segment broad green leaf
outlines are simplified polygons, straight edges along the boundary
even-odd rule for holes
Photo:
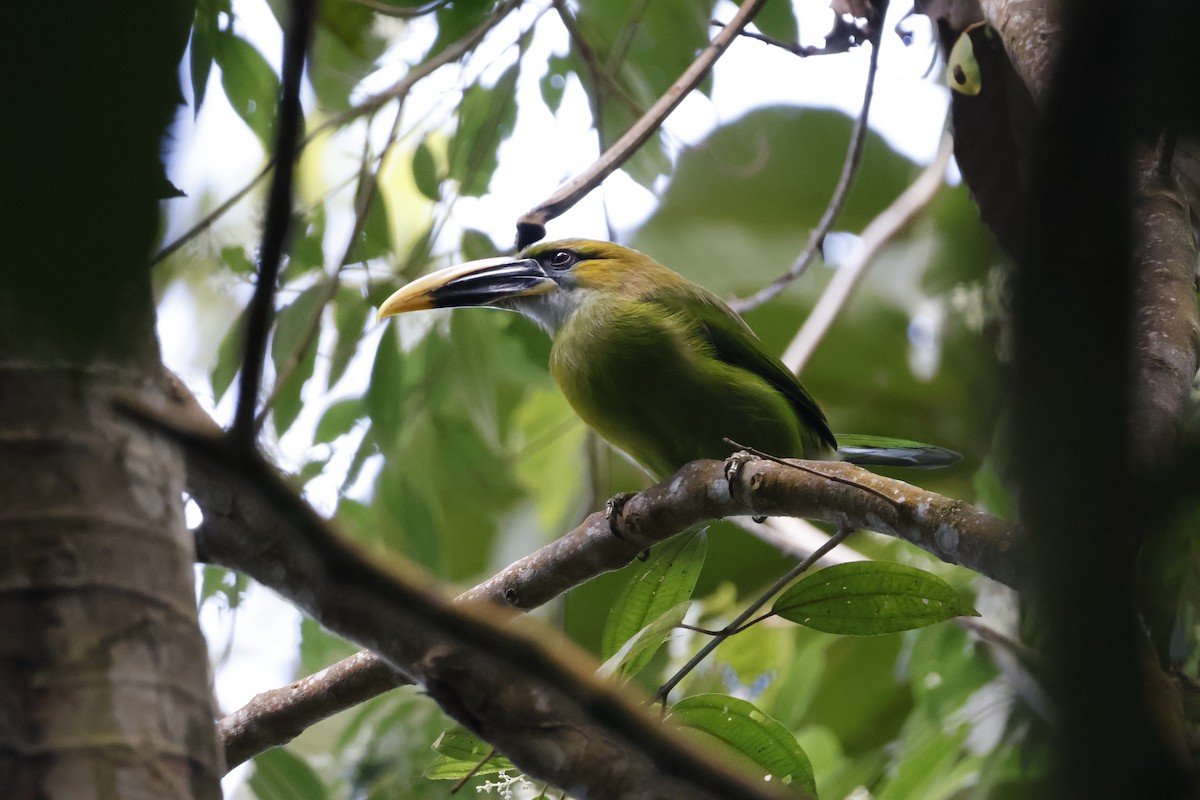
[[[325,211],[323,205],[318,205],[310,215],[298,219],[290,240],[288,260],[281,281],[281,285],[287,285],[292,281],[306,273],[324,269],[325,261],[323,245],[325,233]]]
[[[668,611],[691,597],[703,562],[706,549],[705,527],[681,534],[653,549],[649,562],[643,571],[626,584],[613,604],[608,616],[601,642],[601,657],[606,660],[616,653],[630,638]]]
[[[388,40],[380,35],[375,24],[376,16],[366,5],[348,0],[326,0],[318,5],[318,19],[313,42],[312,64],[320,66],[306,71],[322,110],[336,112],[344,111],[350,107],[350,95],[363,77],[372,71],[375,61],[382,53]]]
[[[419,191],[430,200],[437,201],[440,196],[440,181],[435,159],[426,141],[422,140],[415,149],[412,159],[412,170],[415,183]]]
[[[254,46],[229,30],[218,31],[214,39],[214,54],[216,62],[220,67],[222,84],[229,101],[234,110],[257,136],[266,151],[271,152],[275,146],[273,129],[279,93],[279,79],[268,62]]]
[[[490,0],[457,0],[439,5],[436,12],[437,29],[438,35],[430,49],[424,56],[424,61],[432,58],[482,24],[492,6]]]
[[[349,432],[364,415],[364,406],[361,398],[355,397],[337,401],[326,408],[316,426],[314,437],[314,444],[328,443]]]
[[[816,796],[816,784],[811,764],[793,734],[778,721],[765,714],[748,701],[720,694],[704,694],[685,698],[671,707],[670,719],[688,727],[702,731],[722,741],[735,751],[748,758],[763,770],[765,780],[777,781],[786,786],[794,785],[811,795]]]
[[[211,598],[219,596],[223,598],[227,608],[236,609],[240,604],[244,594],[249,585],[249,578],[241,573],[211,564],[203,565],[200,598],[200,604]]]
[[[533,497],[537,507],[539,522],[543,530],[557,533],[571,527],[571,517],[578,518],[586,462],[582,457],[587,430],[556,388],[531,388],[512,415],[513,438],[516,442],[514,474]]]
[[[192,36],[190,44],[190,67],[193,96],[193,114],[198,115],[203,103],[214,57],[214,40],[219,32],[219,17],[220,13],[231,14],[230,0],[199,0],[196,5],[196,10]]]
[[[471,86],[464,94],[458,109],[458,128],[449,143],[449,177],[458,181],[460,194],[478,196],[485,194],[497,165],[497,157],[501,144],[511,133],[516,117],[515,87],[519,72],[519,62],[507,69],[490,89],[478,84]]]
[[[762,34],[784,43],[797,43],[799,38],[799,32],[793,4],[789,2],[767,2],[755,16],[753,22]]]
[[[330,461],[330,457],[328,455],[324,457],[306,461],[301,467],[298,473],[296,473],[296,479],[300,486],[305,486],[310,481],[322,474]]]
[[[240,369],[245,345],[245,324],[247,308],[243,308],[228,329],[217,348],[217,360],[210,376],[210,381],[215,402],[219,403]]]
[[[372,423],[373,438],[384,450],[389,449],[398,436],[403,416],[402,399],[404,395],[402,383],[404,366],[395,326],[389,326],[383,331],[375,356],[368,386],[364,398]]]
[[[484,775],[497,773],[502,770],[517,772],[516,767],[506,758],[495,754],[494,748],[458,725],[443,732],[434,743],[433,749],[440,755],[423,773],[426,778],[437,780],[460,780],[470,774]],[[488,759],[482,766],[478,766],[483,759]]]
[[[893,563],[866,561],[837,565],[824,569],[797,582],[774,602],[773,612],[787,619],[823,632],[847,635],[875,635],[919,628],[958,616],[978,614],[954,589],[937,576],[910,566]]]
[[[633,677],[648,664],[660,647],[683,621],[690,605],[690,601],[684,601],[666,612],[643,628],[631,638],[598,669],[597,674],[604,679],[618,674],[623,678]]]
[[[402,553],[436,575],[443,575],[444,542],[438,533],[442,527],[436,514],[437,504],[436,498],[421,475],[408,472],[398,464],[399,458],[390,458],[380,474],[374,503],[378,516],[376,533],[390,551]]]
[[[786,270],[803,247],[810,228],[820,220],[836,185],[849,140],[852,119],[837,112],[789,107],[772,107],[752,111],[735,121],[715,129],[704,141],[682,153],[657,211],[636,234],[631,245],[667,261],[667,265],[722,295],[760,288]],[[862,166],[836,224],[836,230],[858,231],[903,191],[914,175],[914,164],[892,151],[877,134],[869,133],[865,142]],[[812,287],[810,278],[799,289]]]
[[[391,253],[391,231],[387,216],[385,196],[384,192],[375,192],[367,211],[363,226],[350,250],[346,261],[346,265],[361,263],[377,258],[383,257]]]
[[[356,652],[358,648],[347,640],[333,633],[307,615],[303,615],[300,624],[301,641],[299,655],[300,659],[297,669],[298,674],[306,675],[314,673]]]
[[[329,797],[329,791],[314,770],[303,760],[282,746],[267,751],[253,758],[254,771],[247,783],[260,800],[319,800]]]
[[[222,260],[233,272],[240,274],[253,274],[256,270],[256,266],[251,260],[243,246],[239,245],[231,245],[220,249]]]
[[[294,301],[279,312],[277,325],[272,341],[271,351],[278,381],[281,377],[285,381],[279,385],[271,411],[273,423],[277,433],[282,436],[297,418],[301,408],[301,395],[304,385],[312,375],[315,365],[317,338],[316,332],[322,311],[320,304],[327,291],[327,279],[301,292]]]
[[[336,338],[330,358],[330,371],[328,381],[330,387],[334,387],[344,374],[347,367],[358,350],[371,309],[358,290],[350,287],[342,286],[338,290],[334,307],[334,318]]]

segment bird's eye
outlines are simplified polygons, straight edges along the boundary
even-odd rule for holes
[[[554,252],[549,258],[547,263],[550,267],[558,270],[562,270],[568,268],[576,262],[577,258],[576,254],[570,251],[564,250],[560,250]]]

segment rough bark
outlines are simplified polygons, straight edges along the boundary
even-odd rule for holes
[[[135,395],[153,405],[159,365],[147,255],[157,226],[157,201],[165,186],[160,158],[163,133],[178,102],[177,70],[192,9],[183,4],[144,2],[61,7],[35,3],[8,4],[0,14],[0,104],[6,111],[0,130],[0,183],[4,188],[5,265],[0,268],[0,791],[7,800],[219,798],[219,765],[213,732],[206,649],[196,621],[191,544],[182,519],[183,461],[170,442],[114,414],[113,394]]]

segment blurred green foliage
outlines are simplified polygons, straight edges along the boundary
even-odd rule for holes
[[[583,88],[600,143],[609,144],[670,85],[708,40],[710,7],[693,3],[586,0],[565,4],[566,28],[554,9],[496,29],[504,55],[479,64],[472,53],[440,88],[451,100],[402,110],[393,103],[356,114],[356,104],[414,66],[433,60],[494,12],[493,2],[414,3],[329,1],[322,4],[310,67],[309,130],[339,113],[340,126],[311,142],[272,344],[271,431],[305,491],[322,497],[340,528],[372,549],[400,554],[454,585],[467,587],[568,530],[613,493],[646,485],[639,470],[592,438],[561,397],[547,371],[548,339],[517,315],[486,311],[431,312],[377,327],[371,307],[403,281],[437,266],[503,249],[455,217],[461,198],[508,191],[492,180],[527,103],[558,112],[568,83]],[[770,719],[777,763],[805,760],[825,800],[865,789],[876,797],[958,798],[1015,795],[1037,781],[1039,761],[1020,752],[1025,736],[1021,711],[983,644],[952,622],[883,636],[839,637],[772,618],[730,638],[676,690],[684,708],[709,707],[716,692],[751,719]],[[936,473],[897,474],[942,493],[1006,511],[1009,500],[991,468],[976,474],[991,447],[998,348],[996,272],[1001,259],[964,188],[945,188],[926,212],[886,248],[802,376],[838,430],[915,438],[962,451],[962,464]],[[622,169],[659,193],[659,203],[628,242],[724,296],[749,293],[788,269],[826,205],[847,147],[851,121],[837,112],[789,106],[762,108],[720,126],[676,158],[657,135]],[[676,629],[661,648],[665,618],[718,629],[792,564],[778,551],[729,523],[713,523],[705,536],[657,548],[652,558],[688,556],[687,578],[629,609],[629,579],[649,569],[641,562],[588,583],[541,612],[599,657],[613,656],[637,632],[649,629],[654,643],[625,654],[621,673],[652,691],[704,643],[704,635]],[[443,797],[446,785],[421,777],[435,762],[434,743],[450,723],[426,697],[405,688],[345,712],[259,759],[249,788],[259,797]],[[185,287],[216,333],[198,360],[208,365],[209,386],[194,388],[220,402],[239,369],[243,290],[256,246],[254,226],[217,223],[160,267],[164,285]],[[226,1],[198,5],[190,64],[196,106],[221,91],[264,146],[270,141],[277,78]],[[838,229],[855,233],[889,204],[921,170],[872,134]],[[783,351],[836,268],[818,261],[803,279],[746,318],[773,351]],[[856,533],[851,546],[874,558],[932,570],[959,592],[973,597],[977,581],[893,539]],[[352,652],[353,647],[306,620],[297,659],[297,674],[308,674]],[[556,25],[566,45],[537,65],[525,57],[531,29]],[[797,25],[786,4],[769,3],[758,25],[771,36],[795,37]],[[437,769],[449,775],[473,753],[467,739],[441,739]],[[208,569],[203,591],[234,607],[245,584]],[[370,196],[352,241],[346,219]],[[752,736],[736,728],[720,737],[738,747]],[[401,111],[394,144],[379,137]],[[519,91],[526,77],[539,82],[540,94]]]

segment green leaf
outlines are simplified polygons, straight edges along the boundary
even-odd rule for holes
[[[354,397],[335,402],[326,408],[316,426],[314,437],[314,444],[328,443],[350,432],[354,426],[365,414],[364,406],[361,398]]]
[[[303,760],[284,747],[279,747],[266,751],[253,759],[255,770],[247,782],[259,800],[321,800],[330,796],[327,788],[313,769]]]
[[[690,601],[685,601],[670,609],[640,630],[632,637],[597,670],[597,674],[604,679],[616,675],[625,678],[633,677],[647,665],[661,646],[668,638],[674,629],[682,623],[690,605]]]
[[[670,718],[683,725],[706,733],[726,743],[736,752],[744,755],[763,770],[764,779],[781,782],[786,786],[795,785],[815,797],[816,789],[814,774],[808,758],[791,732],[776,720],[765,714],[747,701],[720,694],[702,694],[683,699],[672,706]]]
[[[447,47],[458,41],[481,24],[491,9],[492,3],[487,0],[458,0],[440,5],[436,11],[437,29],[438,34],[436,40],[424,57],[426,61],[440,53]]]
[[[484,775],[497,773],[503,770],[517,772],[516,767],[506,758],[495,754],[494,748],[482,740],[472,735],[458,725],[443,732],[434,743],[433,748],[440,756],[424,771],[424,777],[435,780],[460,780],[470,774]],[[482,766],[478,766],[486,757],[487,761]]]
[[[241,367],[244,349],[246,309],[244,307],[225,334],[218,346],[216,363],[210,376],[210,381],[215,402],[220,402]]]
[[[277,375],[286,379],[279,387],[271,410],[273,423],[278,434],[282,435],[289,429],[301,410],[301,395],[304,385],[312,375],[315,365],[317,338],[314,334],[306,345],[303,340],[318,323],[321,312],[320,303],[327,290],[327,282],[320,282],[301,292],[295,301],[280,311],[271,349]],[[285,376],[284,372],[289,370],[290,374]]]
[[[233,272],[240,274],[253,274],[256,270],[255,264],[251,260],[243,246],[239,245],[231,245],[220,249],[222,260]]]
[[[344,374],[351,360],[357,352],[366,325],[370,307],[358,290],[350,287],[343,286],[338,288],[334,310],[334,318],[336,338],[330,358],[330,371],[328,382],[329,387],[334,387]]]
[[[867,561],[842,564],[824,569],[796,583],[777,599],[773,606],[773,612],[789,620],[823,632],[859,636],[889,633],[923,627],[958,616],[979,615],[952,587],[936,576],[914,567],[894,563]]]
[[[624,586],[608,615],[601,643],[601,657],[607,660],[638,632],[673,608],[691,597],[703,563],[706,549],[705,527],[681,534],[657,547],[645,569]]]
[[[286,285],[306,273],[324,269],[325,261],[323,245],[325,233],[325,211],[323,205],[318,205],[314,211],[306,217],[298,219],[289,246],[289,255],[281,284]]]
[[[398,437],[403,417],[403,373],[404,360],[401,354],[396,326],[388,326],[384,331],[376,351],[368,387],[364,397],[367,409],[372,421],[373,438],[383,449],[388,449]]]
[[[380,34],[375,15],[366,5],[348,0],[326,0],[318,4],[319,16],[313,42],[312,65],[306,72],[323,111],[342,112],[349,108],[351,94],[362,77],[373,70],[375,61],[382,53],[388,40]]]
[[[202,570],[200,601],[201,605],[207,600],[218,596],[223,598],[227,609],[237,609],[249,585],[249,578],[241,573],[218,566],[205,564]]]
[[[519,72],[519,64],[514,64],[488,89],[476,83],[465,92],[458,111],[458,128],[449,143],[449,177],[458,181],[460,194],[478,196],[485,194],[496,167],[500,143],[511,134],[516,117],[515,88]]]
[[[222,84],[229,102],[235,111],[256,135],[267,152],[271,152],[275,144],[273,130],[279,91],[278,77],[268,62],[254,46],[229,30],[218,31],[214,38],[214,57],[221,70]]]
[[[437,201],[440,196],[440,181],[437,171],[436,161],[426,141],[422,140],[415,149],[412,160],[412,169],[415,183],[419,191],[430,200]]]
[[[349,252],[346,262],[347,265],[365,262],[372,259],[383,257],[391,252],[391,230],[388,220],[384,193],[376,192],[371,202],[362,228]]]
[[[754,17],[753,23],[761,33],[778,41],[786,43],[797,43],[799,38],[798,26],[792,3],[776,2],[767,2]]]
[[[198,115],[203,103],[214,57],[214,41],[219,32],[219,14],[231,14],[230,0],[200,0],[197,4],[190,48],[190,69],[193,94],[193,114]]]

